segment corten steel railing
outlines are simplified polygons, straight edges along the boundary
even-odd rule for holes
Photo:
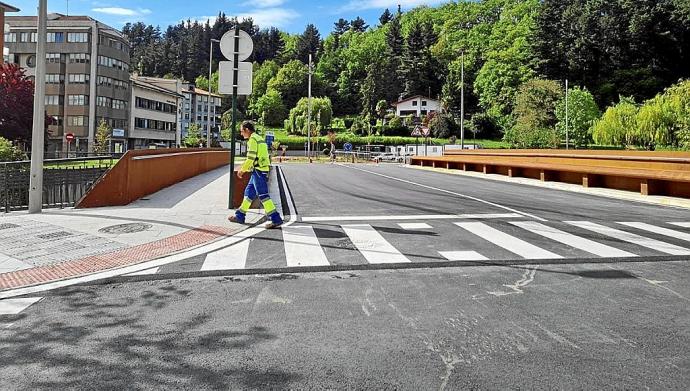
[[[43,208],[61,208],[73,206],[109,168],[113,162],[113,158],[109,156],[103,156],[85,159],[71,159],[45,160],[43,172]],[[12,211],[28,209],[28,197],[30,177],[30,161],[21,161],[19,162],[0,162],[0,209],[5,213]]]
[[[512,177],[523,177],[539,179],[543,181],[554,181],[579,184],[585,187],[600,187],[632,191],[638,191],[644,195],[665,195],[690,198],[690,153],[686,152],[615,151],[539,150],[480,150],[478,151],[449,151],[446,155],[439,157],[413,157],[410,164],[415,165],[506,175]]]

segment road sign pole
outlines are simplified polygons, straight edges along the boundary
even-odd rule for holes
[[[234,60],[233,78],[232,82],[233,86],[232,103],[232,116],[231,139],[230,177],[229,184],[229,209],[233,209],[232,201],[234,193],[235,180],[234,179],[234,167],[236,140],[236,129],[237,93],[239,58],[238,50],[240,38],[238,26],[235,26],[234,35],[235,49],[235,53],[233,54]]]

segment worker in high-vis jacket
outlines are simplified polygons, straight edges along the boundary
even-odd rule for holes
[[[265,227],[270,229],[278,227],[284,223],[275,206],[274,202],[270,199],[267,182],[270,165],[270,159],[266,142],[263,137],[255,132],[255,128],[253,123],[249,121],[244,121],[241,126],[241,134],[247,141],[247,159],[238,171],[237,176],[241,179],[245,173],[251,173],[251,177],[249,182],[245,189],[243,202],[233,215],[228,218],[231,222],[245,223],[246,214],[255,198],[258,196],[262,203],[266,214],[271,220]]]

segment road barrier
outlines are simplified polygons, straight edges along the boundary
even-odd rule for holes
[[[228,165],[230,161],[230,151],[222,149],[149,149],[145,150],[129,150],[109,171],[104,174],[82,198],[76,204],[76,208],[83,208],[126,205],[138,199],[172,185],[222,166]]]
[[[476,151],[448,151],[444,157],[412,157],[410,164],[417,165],[506,175],[510,177],[524,177],[550,181],[580,184],[585,187],[600,187],[632,191],[638,191],[643,195],[663,195],[690,198],[690,152],[613,151],[533,150],[478,150]]]

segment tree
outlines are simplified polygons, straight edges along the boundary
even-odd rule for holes
[[[384,12],[382,14],[379,19],[380,25],[383,26],[385,25],[393,19],[393,15],[389,10],[387,7]]]
[[[342,18],[341,18],[336,22],[334,23],[334,27],[333,34],[337,36],[339,36],[343,34],[349,30],[350,28],[350,22]]]
[[[592,94],[586,89],[582,89],[576,87],[568,90],[567,94],[568,122],[568,138],[574,142],[577,147],[585,147],[593,141],[591,132],[592,124],[602,115],[596,103]],[[558,103],[556,107],[556,115],[558,122],[556,125],[558,132],[561,138],[565,138],[566,112],[566,100],[564,96]]]
[[[109,152],[112,129],[107,122],[103,119],[101,119],[98,126],[96,130],[94,142],[94,153],[101,155]]]
[[[553,80],[533,79],[520,86],[515,105],[516,123],[512,130],[506,133],[505,140],[519,147],[536,147],[557,146],[559,141],[555,131],[556,119],[555,108],[563,94],[559,84]]]
[[[260,65],[267,61],[279,58],[285,46],[285,43],[282,38],[280,31],[274,27],[262,30],[256,35],[254,46],[254,58]]]
[[[387,110],[389,106],[387,102],[384,100],[379,100],[376,105],[376,113],[378,117],[378,118],[385,122],[385,117],[387,113]]]
[[[406,41],[400,70],[404,84],[404,96],[423,95],[429,95],[430,89],[433,94],[438,92],[437,86],[438,82],[434,76],[435,71],[434,66],[436,65],[431,54],[430,47],[435,39],[433,33],[433,27],[427,23],[422,24],[413,24]]]
[[[183,140],[185,146],[194,148],[199,147],[200,143],[202,143],[201,134],[201,126],[193,122],[188,129],[187,134]]]
[[[308,91],[308,69],[305,64],[297,60],[293,60],[282,67],[278,72],[275,77],[270,80],[268,84],[268,90],[274,90],[280,93],[286,107],[294,107],[301,98],[307,95]],[[312,77],[312,88],[313,96],[321,95],[322,87],[322,83],[317,74]]]
[[[204,75],[199,75],[195,80],[195,86],[200,89],[207,91],[209,91],[208,78]],[[213,88],[213,92],[216,93],[218,92],[219,73],[220,72],[216,71],[212,73],[211,87]]]
[[[309,53],[313,56],[314,61],[317,61],[317,55],[320,51],[321,45],[321,40],[319,30],[312,24],[308,24],[303,34],[299,38],[297,45],[297,57],[302,63],[307,64],[309,60]]]
[[[637,120],[638,108],[633,99],[621,97],[618,104],[607,109],[601,118],[594,125],[592,129],[592,133],[594,141],[599,144],[610,145],[632,145],[634,141],[631,130],[637,128]]]
[[[270,126],[276,126],[281,125],[286,118],[287,115],[286,110],[279,92],[271,90],[259,97],[255,103],[250,108],[253,115],[259,120],[260,124]]]
[[[15,64],[5,64],[0,65],[0,101],[0,136],[10,140],[26,142],[30,140],[31,136],[33,121],[33,103],[34,83],[25,75],[25,71]]]
[[[388,23],[386,32],[385,71],[384,82],[386,86],[386,101],[395,102],[399,100],[404,89],[404,84],[400,70],[402,63],[402,59],[404,51],[404,39],[402,35],[402,29],[399,17],[395,17]]]
[[[362,18],[358,16],[358,17],[350,22],[350,30],[354,32],[365,32],[369,26],[366,23]]]
[[[302,98],[293,109],[290,110],[289,116],[285,123],[287,132],[293,134],[307,135],[307,121],[309,105],[309,98]],[[315,130],[317,126],[326,127],[330,125],[332,118],[332,107],[330,99],[326,97],[320,98],[312,98],[312,129]]]
[[[0,162],[14,161],[18,161],[26,159],[26,155],[17,147],[13,145],[10,141],[0,136]]]

